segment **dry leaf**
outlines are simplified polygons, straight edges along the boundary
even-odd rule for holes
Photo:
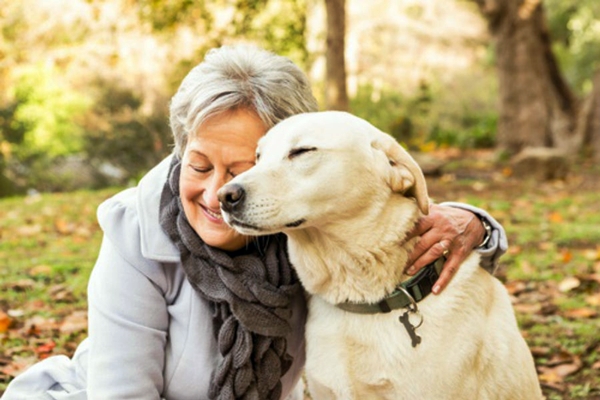
[[[54,221],[54,225],[57,232],[63,235],[68,235],[74,232],[75,230],[75,224],[67,222],[63,219],[59,218]]]
[[[564,378],[577,372],[582,368],[583,364],[580,358],[565,352],[560,352],[553,357],[547,364],[538,366],[540,372],[539,379],[544,382],[553,383],[563,382]]]
[[[508,254],[513,255],[517,255],[521,253],[522,251],[522,247],[517,245],[513,245],[508,247]]]
[[[597,316],[598,314],[596,310],[589,308],[585,307],[583,308],[579,308],[575,309],[567,310],[562,313],[565,317],[573,319],[588,318],[592,318]]]
[[[43,331],[50,331],[56,329],[57,325],[55,320],[51,318],[47,319],[40,316],[35,316],[25,321],[25,331],[27,335],[36,335]]]
[[[599,283],[600,285],[600,273],[595,273],[591,274],[587,274],[579,275],[579,277],[581,280]]]
[[[508,282],[504,285],[506,288],[509,294],[513,295],[517,295],[525,291],[527,287],[526,283],[522,281],[511,281],[509,282]]]
[[[513,171],[512,168],[508,167],[504,167],[502,170],[502,175],[505,177],[509,177],[513,175]]]
[[[48,265],[43,264],[34,267],[29,270],[28,273],[29,275],[34,277],[51,275],[52,273],[52,268]]]
[[[549,355],[552,351],[552,349],[548,347],[538,346],[533,346],[529,348],[531,352],[534,357],[544,357]]]
[[[16,229],[16,232],[21,236],[23,236],[28,237],[37,235],[41,233],[42,231],[42,226],[38,224],[33,224],[35,225],[25,225],[20,227]]]
[[[61,333],[65,334],[69,334],[78,332],[86,330],[88,325],[87,312],[85,311],[75,311],[64,320],[59,329]]]
[[[558,285],[558,290],[564,293],[568,292],[580,286],[581,282],[578,278],[571,276],[572,277],[567,277],[561,281]]]
[[[595,248],[597,249],[590,249],[584,250],[583,255],[585,258],[591,261],[593,261],[600,260],[600,246],[598,247]]]
[[[4,374],[11,377],[15,377],[30,366],[37,362],[38,360],[36,356],[22,357],[16,356],[11,363],[2,368],[0,371]]]
[[[31,279],[22,279],[15,282],[11,282],[6,285],[5,287],[9,290],[11,290],[19,292],[27,290],[32,288],[35,286],[35,282]]]
[[[595,293],[595,294],[588,296],[585,299],[588,304],[594,306],[600,306],[600,293]]]
[[[550,251],[555,249],[556,248],[556,244],[552,242],[547,242],[541,242],[538,244],[538,248],[541,250],[546,251]]]
[[[514,308],[516,312],[524,314],[536,314],[540,312],[541,308],[541,304],[534,304],[520,303],[514,305]]]
[[[7,314],[2,311],[0,311],[0,333],[7,332],[11,324],[11,319]]]
[[[38,346],[34,350],[40,359],[44,359],[48,357],[53,350],[57,344],[53,341],[51,340]]]
[[[555,211],[550,214],[548,218],[552,223],[561,223],[563,222],[563,218],[561,214],[560,213]]]
[[[561,258],[562,262],[567,263],[571,261],[573,257],[573,255],[571,251],[567,249],[565,249],[561,251]]]

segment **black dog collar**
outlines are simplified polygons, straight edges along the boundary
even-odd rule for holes
[[[435,283],[439,277],[446,259],[443,257],[423,268],[414,276],[410,279],[400,284],[398,288],[392,293],[377,303],[362,303],[346,302],[335,305],[341,309],[349,312],[361,314],[366,314],[387,313],[393,310],[410,307],[412,303],[420,301],[430,294]]]

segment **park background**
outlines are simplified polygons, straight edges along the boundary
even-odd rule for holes
[[[172,142],[168,124],[168,103],[182,78],[210,48],[241,41],[254,43],[291,58],[308,73],[322,109],[345,109],[366,119],[404,144],[425,168],[431,197],[436,201],[461,200],[488,210],[506,227],[511,246],[497,274],[511,295],[522,331],[533,352],[544,393],[548,399],[600,399],[600,212],[600,3],[595,0],[208,0],[0,0],[0,259],[0,394],[13,377],[37,360],[56,354],[71,355],[86,333],[86,285],[102,236],[94,216],[98,203],[135,182],[170,151]]]

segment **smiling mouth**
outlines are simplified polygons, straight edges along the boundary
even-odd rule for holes
[[[221,213],[216,213],[212,211],[206,207],[202,207],[203,209],[206,213],[207,214],[215,219],[219,220],[223,220],[223,217]]]

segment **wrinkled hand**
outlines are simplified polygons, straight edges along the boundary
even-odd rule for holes
[[[460,266],[473,249],[482,243],[485,233],[483,225],[477,216],[469,211],[453,207],[431,204],[429,214],[421,218],[413,229],[408,235],[407,240],[419,236],[420,238],[409,257],[406,273],[413,275],[425,266],[431,263],[445,254],[446,260],[441,273],[433,289],[434,294],[438,294],[445,288]]]

